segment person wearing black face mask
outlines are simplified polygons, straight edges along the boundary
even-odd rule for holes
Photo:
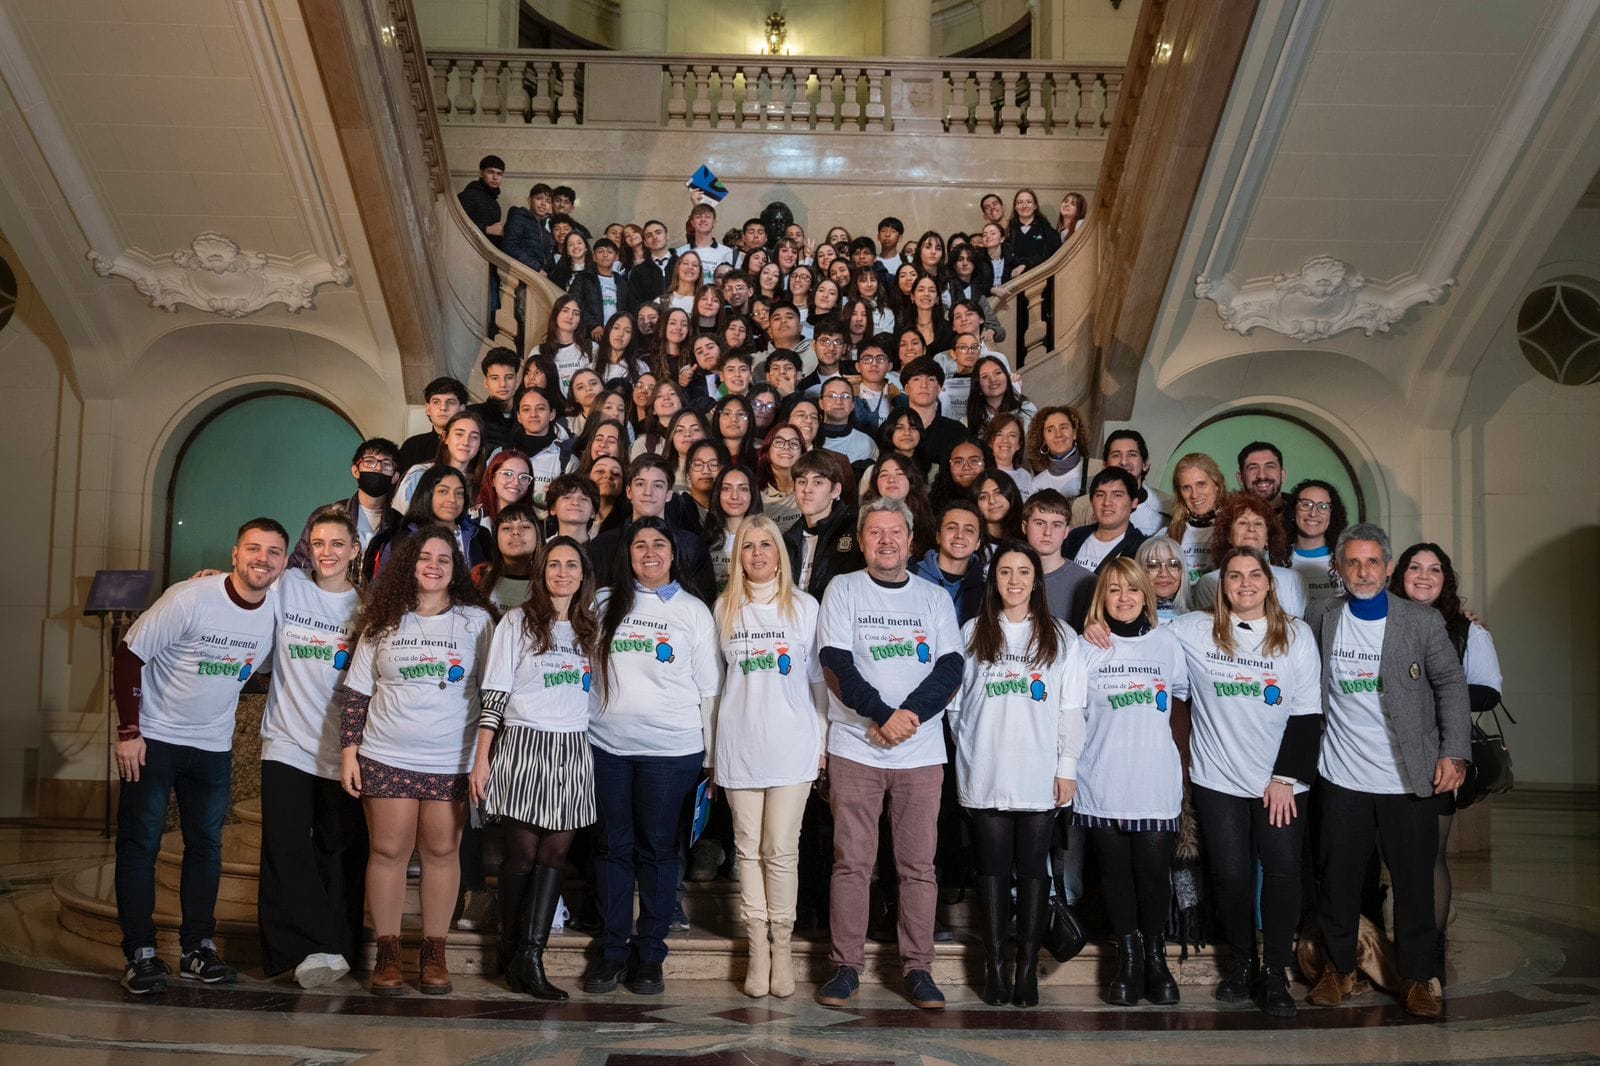
[[[363,553],[375,536],[389,531],[398,519],[398,514],[392,508],[392,497],[401,475],[398,446],[387,438],[372,438],[361,442],[353,456],[350,471],[357,484],[357,492],[346,500],[338,500],[312,510],[313,517],[328,508],[337,508],[349,516],[355,524]],[[304,569],[311,563],[310,540],[312,520],[308,519],[288,563],[289,567]]]

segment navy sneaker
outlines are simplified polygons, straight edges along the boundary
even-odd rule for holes
[[[943,1010],[946,1004],[944,996],[928,971],[924,970],[912,970],[905,975],[905,985],[908,996],[914,1006],[927,1010]]]
[[[136,948],[135,956],[129,960],[120,982],[121,986],[132,995],[163,994],[167,989],[170,969],[166,962],[157,957],[154,947]]]
[[[818,988],[815,994],[815,999],[819,1004],[831,1006],[846,1006],[859,987],[860,977],[856,970],[848,966],[841,965],[830,979]]]
[[[183,954],[180,963],[179,972],[182,979],[199,981],[206,984],[231,983],[237,979],[237,971],[221,960],[212,941],[207,939],[201,942],[200,946]]]

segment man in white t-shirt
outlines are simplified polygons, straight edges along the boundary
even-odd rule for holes
[[[857,529],[867,570],[837,577],[824,595],[818,626],[819,653],[830,693],[828,754],[835,851],[830,910],[834,976],[815,993],[819,1004],[848,1005],[860,983],[868,921],[870,877],[877,855],[880,814],[888,801],[899,884],[898,940],[908,998],[920,1009],[941,1010],[946,1003],[931,974],[937,889],[934,874],[937,826],[946,757],[941,715],[962,680],[963,647],[954,609],[945,590],[908,574],[913,517],[904,503],[884,496],[863,505]]]
[[[1130,521],[1138,491],[1138,484],[1134,476],[1122,468],[1108,466],[1099,471],[1091,481],[1086,495],[1091,501],[1093,523],[1072,530],[1063,545],[1062,554],[1087,570],[1097,572],[1108,559],[1119,557],[1133,557],[1145,538],[1144,534],[1132,526]]]
[[[1172,498],[1146,482],[1151,466],[1148,447],[1142,433],[1131,428],[1108,432],[1102,452],[1103,465],[1121,467],[1135,477],[1138,487],[1130,523],[1147,538],[1162,534],[1170,524],[1173,511]],[[1073,500],[1072,521],[1074,526],[1090,525],[1095,519],[1089,494],[1082,494]]]
[[[732,265],[735,251],[715,240],[716,212],[709,204],[701,203],[693,206],[688,219],[688,229],[693,233],[692,241],[677,248],[675,253],[680,256],[693,250],[701,260],[705,278],[709,280],[717,267],[724,264]]]
[[[121,782],[116,846],[115,891],[127,965],[120,984],[133,995],[165,992],[170,969],[156,954],[156,862],[165,828],[169,795],[176,793],[185,847],[179,894],[182,912],[180,977],[205,983],[232,982],[237,973],[219,958],[215,946],[215,906],[221,874],[221,835],[230,797],[234,717],[241,688],[272,651],[277,617],[268,594],[284,569],[289,549],[287,532],[272,518],[255,518],[240,528],[232,551],[232,571],[175,584],[136,621],[114,655],[113,689],[119,725],[115,756]]]

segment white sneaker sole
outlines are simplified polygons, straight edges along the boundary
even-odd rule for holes
[[[294,972],[296,982],[304,989],[313,989],[333,983],[346,975],[350,970],[349,964],[340,956],[310,956],[297,967]]]

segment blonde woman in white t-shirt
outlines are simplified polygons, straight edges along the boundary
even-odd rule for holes
[[[715,777],[731,806],[744,921],[749,939],[749,963],[744,988],[747,995],[788,997],[796,990],[790,946],[798,891],[798,850],[801,821],[811,787],[825,761],[827,695],[816,650],[818,601],[795,587],[783,536],[773,519],[759,514],[745,518],[734,538],[727,588],[714,608],[726,671],[715,731]]]

